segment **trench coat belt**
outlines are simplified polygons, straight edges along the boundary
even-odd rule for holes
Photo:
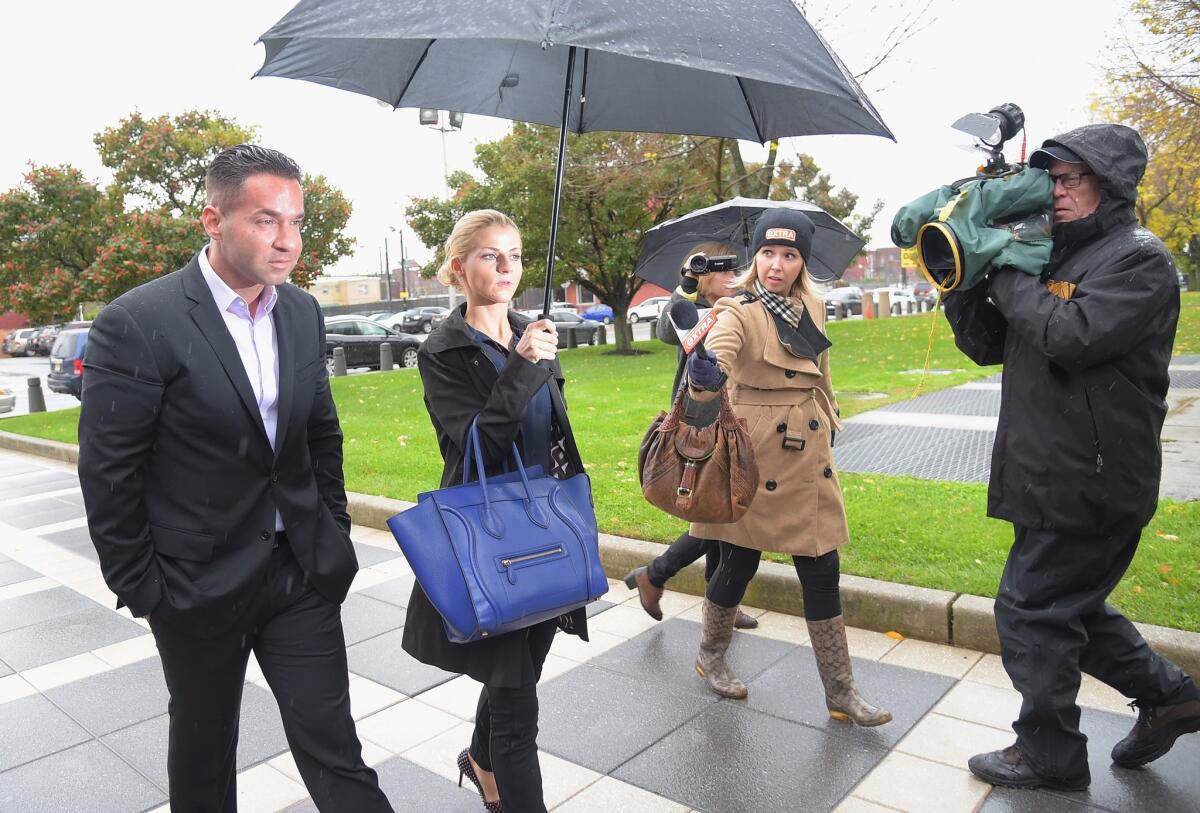
[[[732,405],[798,406],[811,399],[816,401],[818,406],[826,415],[831,425],[836,429],[841,429],[841,421],[837,416],[824,390],[819,387],[797,388],[759,389],[740,385],[730,388],[729,394]]]

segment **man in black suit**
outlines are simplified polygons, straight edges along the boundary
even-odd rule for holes
[[[202,221],[210,242],[182,269],[138,287],[106,306],[92,326],[86,357],[79,431],[79,470],[90,530],[107,584],[134,615],[149,619],[170,694],[169,778],[172,811],[236,811],[236,752],[241,694],[251,650],[277,700],[291,751],[311,796],[321,811],[391,811],[374,772],[364,764],[351,712],[340,608],[357,570],[342,472],[342,436],[326,373],[323,319],[315,299],[286,282],[300,255],[303,202],[300,168],[282,153],[246,144],[222,152],[209,167]]]

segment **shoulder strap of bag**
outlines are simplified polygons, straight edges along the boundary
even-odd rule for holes
[[[562,430],[569,462],[576,473],[584,473],[585,469],[567,415],[567,409],[557,382],[551,377],[549,389],[554,415]]]

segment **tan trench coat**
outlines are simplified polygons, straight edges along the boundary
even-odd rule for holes
[[[759,468],[759,486],[749,510],[738,522],[726,524],[691,524],[690,533],[695,537],[721,540],[752,549],[815,557],[834,550],[848,541],[847,520],[831,447],[832,430],[841,428],[829,372],[828,350],[820,354],[818,363],[794,355],[778,336],[773,319],[760,301],[745,303],[741,297],[720,299],[715,306],[719,320],[704,342],[707,349],[715,355],[728,380],[729,392],[735,413],[746,421]],[[825,312],[821,297],[807,294],[792,303],[798,309],[802,300],[815,324],[824,332]],[[693,390],[693,397],[703,400],[717,395]],[[783,447],[785,436],[793,448]]]

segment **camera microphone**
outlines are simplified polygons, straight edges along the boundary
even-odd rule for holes
[[[707,334],[715,325],[718,320],[714,309],[708,309],[702,319],[695,304],[686,300],[680,300],[671,304],[668,310],[668,316],[685,353],[691,353],[698,347],[703,348],[703,340]]]

